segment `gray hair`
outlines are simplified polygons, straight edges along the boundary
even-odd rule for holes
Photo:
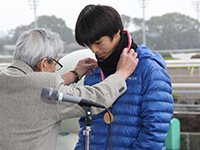
[[[28,64],[34,70],[35,70],[37,65],[40,60],[46,57],[53,58],[54,58],[63,51],[64,47],[64,43],[61,39],[59,34],[54,32],[50,31],[50,29],[46,29],[38,28],[39,29],[35,29],[28,31],[27,31],[21,34],[15,46],[14,54],[14,59],[22,61]]]

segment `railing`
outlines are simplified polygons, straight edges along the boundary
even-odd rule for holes
[[[192,53],[194,52],[199,53],[200,51],[200,49],[170,49],[172,50],[166,49],[168,50],[155,50],[156,52],[161,53],[180,53],[184,52],[189,53],[187,52]]]
[[[189,68],[187,67],[200,67],[200,59],[191,59],[189,60],[167,60],[165,61],[167,65],[168,68],[174,68],[185,67]],[[9,65],[9,63],[0,63],[0,67],[4,66]]]
[[[172,83],[172,87],[175,88],[200,88],[200,83]]]
[[[189,97],[188,94],[200,94],[200,83],[172,83],[172,85],[173,91],[171,92],[178,94],[176,93],[181,94],[187,94],[187,97]],[[178,88],[180,90],[175,90]],[[184,90],[187,89],[188,89],[188,90]],[[194,89],[192,90],[189,89]]]
[[[188,98],[188,94],[192,93],[199,94],[200,94],[200,83],[172,83],[173,93],[182,93],[187,94],[187,96]],[[198,103],[197,105],[193,104],[174,104],[174,114],[195,115],[200,115],[200,106]],[[180,90],[181,89],[191,89],[191,88],[196,90]],[[178,88],[179,90],[173,90],[177,88]]]
[[[200,59],[191,59],[187,60],[167,60],[165,61],[167,65],[167,68],[177,68],[182,67],[180,68],[184,67],[188,67],[186,68],[191,67],[200,67]]]
[[[184,114],[189,115],[200,115],[200,105],[190,104],[174,104],[174,114],[183,114],[186,115]]]
[[[7,65],[8,67],[10,63],[0,63],[0,70],[6,69],[7,67]]]
[[[198,68],[199,70],[199,78],[200,76],[200,59],[191,59],[187,60],[167,60],[165,61],[167,65],[167,68],[188,68],[192,69],[190,70],[190,74],[192,77],[195,68]]]

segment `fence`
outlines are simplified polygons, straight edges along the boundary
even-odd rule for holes
[[[165,61],[167,65],[167,68],[189,68],[190,70],[190,75],[193,76],[194,68],[198,68],[199,70],[199,78],[200,76],[200,59],[190,59],[188,60],[167,60]]]
[[[2,70],[6,68],[9,64],[10,63],[0,63],[0,70]]]

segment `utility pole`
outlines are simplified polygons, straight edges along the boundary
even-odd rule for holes
[[[32,9],[34,9],[34,20],[35,18],[34,24],[34,28],[37,28],[37,14],[36,16],[37,5],[39,1],[40,0],[28,0],[28,2],[29,2]]]
[[[138,0],[140,6],[143,10],[143,44],[146,45],[146,30],[145,27],[146,29],[145,24],[145,9],[148,3],[148,0]]]
[[[199,16],[200,6],[199,8],[200,4],[200,1],[192,1],[192,3],[196,12],[197,12],[197,16],[198,26],[198,32],[200,30],[199,21]]]

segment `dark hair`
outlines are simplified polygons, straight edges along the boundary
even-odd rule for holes
[[[120,34],[122,33],[124,27],[123,26],[121,18],[118,12],[113,8],[109,6],[101,5],[86,5],[80,13],[77,20],[75,30],[75,36],[76,40],[79,44],[83,46],[87,46],[94,43],[94,42],[98,40],[102,37],[105,36],[109,36],[112,41],[114,36],[119,30],[121,31]]]

